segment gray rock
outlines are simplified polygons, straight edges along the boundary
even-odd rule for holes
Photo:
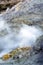
[[[14,18],[14,22],[16,17],[17,21],[20,17],[22,21],[23,19],[25,21],[25,17],[27,21],[26,22],[28,21],[28,22],[31,21],[29,22],[33,21],[32,22],[34,21],[35,25],[36,23],[40,24],[40,21],[42,24],[43,18],[43,1],[42,0],[40,1],[41,0],[36,1],[38,0],[34,1],[35,0],[28,2],[30,1],[26,0],[24,1],[19,3],[11,8],[9,11],[2,15],[3,19],[7,21],[8,22],[13,20]],[[28,14],[28,19],[27,17]],[[29,23],[27,23],[27,24],[28,24]]]
[[[28,25],[32,24],[32,25],[37,25],[40,26],[40,23],[43,26],[43,0],[40,1],[40,0],[33,0],[30,2],[27,0],[23,2],[18,3],[18,4],[13,7],[11,9],[10,8],[8,12],[6,12],[5,13],[0,15],[0,19],[2,18],[4,20],[2,20],[4,22],[5,25],[4,25],[9,34],[13,34],[10,36],[10,35],[5,36],[5,38],[3,37],[2,38],[0,37],[0,44],[2,42],[3,45],[5,43],[6,44],[7,42],[8,46],[6,45],[6,47],[5,48],[8,47],[9,48],[10,47],[9,51],[8,51],[8,48],[7,51],[4,51],[4,52],[7,52],[8,51],[8,52],[11,51],[11,47],[10,46],[14,47],[12,45],[10,45],[11,43],[14,43],[15,40],[15,43],[20,43],[18,41],[22,40],[19,37],[17,38],[17,34],[16,35],[13,32],[15,32],[16,30],[20,30],[20,27],[22,27],[22,24],[28,24]],[[40,37],[38,40],[36,40],[36,44],[32,50],[31,55],[30,57],[24,57],[25,58],[19,59],[20,60],[12,61],[11,59],[9,63],[11,63],[12,62],[13,64],[11,64],[11,65],[43,65],[43,63],[42,64],[40,64],[41,63],[38,59],[43,58],[42,48],[43,49],[43,37]],[[36,35],[38,36],[39,33],[39,36],[40,36],[40,32],[39,31],[42,31],[40,30],[38,31],[39,28],[37,29],[36,27],[35,30],[36,32],[35,32],[35,37],[36,37]],[[5,63],[5,65],[8,65],[7,63],[8,63],[6,60],[5,62],[4,61],[2,65]],[[3,32],[5,33],[4,31],[5,29],[4,30],[3,29],[0,29],[3,30]],[[33,35],[32,37],[34,38],[34,34]],[[32,30],[34,29],[34,26]],[[33,39],[30,37],[30,39]],[[38,33],[37,35],[36,33]],[[6,41],[4,42],[4,40]],[[0,65],[2,64],[0,63]],[[34,30],[33,33],[34,33]],[[42,59],[41,62],[43,59]],[[15,29],[17,29],[15,30]],[[25,39],[25,40],[27,40]],[[8,40],[10,40],[8,41]],[[33,42],[33,40],[32,41]],[[36,52],[34,53],[34,52]],[[3,27],[3,26],[2,27]],[[26,27],[25,27],[26,28]],[[13,29],[14,28],[14,29]],[[14,31],[13,31],[14,30]],[[38,31],[38,32],[37,32]],[[18,32],[17,32],[18,33]],[[41,34],[42,35],[42,34]],[[3,38],[4,38],[4,39]],[[19,39],[18,39],[19,38]],[[19,39],[20,39],[20,40]],[[31,40],[30,40],[31,41]],[[10,42],[11,42],[11,43]],[[28,42],[27,42],[28,43]],[[9,43],[10,43],[10,44]],[[3,46],[2,46],[3,47]],[[9,46],[9,47],[8,46]],[[14,46],[15,47],[15,46]],[[5,49],[4,49],[5,50]],[[42,55],[42,56],[41,55]],[[7,62],[7,63],[6,62]],[[40,62],[40,63],[39,63]],[[10,64],[9,65],[10,65]]]
[[[39,37],[36,41],[35,50],[43,51],[43,35]]]

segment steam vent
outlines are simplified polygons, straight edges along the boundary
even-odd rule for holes
[[[43,0],[0,0],[0,65],[43,65]]]

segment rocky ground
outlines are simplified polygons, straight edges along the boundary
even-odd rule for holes
[[[18,4],[14,6],[10,9],[7,9],[4,15],[1,16],[6,20],[7,20],[7,23],[9,20],[9,23],[11,19],[12,20],[14,21],[15,19],[15,22],[19,21],[23,21],[22,22],[28,24],[30,23],[32,25],[38,24],[40,26],[43,26],[43,0],[41,4],[40,0],[39,1],[39,3],[37,3],[37,0],[35,5],[34,1],[29,1],[27,0],[27,3],[26,1],[18,3]],[[10,13],[11,13],[11,14],[10,15]],[[14,15],[13,16],[13,14],[14,14]],[[8,18],[8,16],[9,16],[9,17]],[[40,24],[41,24],[42,25],[40,25]],[[21,22],[20,22],[20,23],[21,23]]]
[[[10,8],[15,5],[21,1],[24,1],[22,0],[0,0],[0,13],[3,12],[8,8]]]
[[[27,30],[28,28],[28,31],[31,29],[32,31],[30,33],[32,33],[32,35],[30,35],[30,37],[31,38],[27,37],[28,35],[26,37],[25,41],[27,38],[29,38],[28,40],[29,42],[30,40],[29,39],[33,40],[32,41],[32,43],[34,39],[35,41],[35,37],[39,35],[41,37],[38,37],[35,43],[36,44],[32,46],[32,48],[31,52],[27,53],[29,54],[30,53],[29,57],[27,54],[23,54],[25,55],[21,58],[21,55],[24,53],[19,53],[21,54],[19,59],[19,54],[15,55],[15,58],[14,56],[12,60],[12,58],[7,61],[1,61],[0,59],[1,63],[0,64],[3,65],[3,64],[8,65],[43,65],[43,33],[40,33],[40,31],[43,32],[43,0],[39,1],[41,0],[30,0],[32,1],[28,0],[24,0],[26,1],[22,1],[18,3],[18,4],[14,6],[9,9],[6,10],[5,13],[0,14],[0,24],[1,22],[0,27],[0,42],[5,43],[9,43],[10,41],[10,43],[14,42],[14,40],[17,44],[18,43],[18,38],[19,38],[20,40],[20,36],[19,36],[17,35],[19,32],[22,28],[24,24],[24,28],[23,31],[25,28],[27,32]],[[1,42],[4,40],[7,40],[5,42]],[[29,33],[29,31],[28,33],[26,32],[27,35]],[[35,27],[34,27],[31,26],[37,26]],[[23,42],[25,43],[27,41]],[[7,47],[6,45],[5,49]],[[5,58],[7,57],[5,56],[4,56]],[[6,4],[5,7],[6,9]],[[13,34],[16,33],[17,33],[17,34]],[[25,26],[26,24],[26,28]],[[30,26],[32,27],[28,27]],[[30,28],[34,28],[32,29]],[[19,37],[17,38],[17,36]],[[12,40],[13,38],[13,41]]]

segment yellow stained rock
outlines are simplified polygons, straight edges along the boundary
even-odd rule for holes
[[[11,58],[20,52],[20,53],[25,52],[32,49],[30,48],[32,47],[25,47],[21,48],[18,48],[12,51],[7,54],[3,55],[2,59],[5,60],[9,60],[7,59]]]
[[[6,54],[2,57],[3,60],[7,60],[12,56],[10,54]]]

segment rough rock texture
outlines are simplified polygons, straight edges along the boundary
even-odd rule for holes
[[[38,51],[40,51],[38,52],[43,51],[43,35],[39,37],[36,41],[36,45],[34,46],[34,50]]]
[[[19,2],[24,0],[0,0],[0,11],[6,10],[7,8],[11,8],[12,6],[17,4]]]
[[[41,27],[43,27],[43,0],[32,0],[30,1],[30,0],[25,0],[26,1],[20,2],[18,4],[12,7],[11,9],[7,9],[6,12],[4,14],[0,14],[0,20],[1,22],[4,22],[5,25],[4,26],[5,26],[5,28],[2,28],[0,27],[0,33],[2,31],[3,34],[3,30],[6,33],[6,28],[7,28],[8,33],[15,34],[13,32],[15,32],[15,28],[16,30],[20,30],[20,27],[22,27],[22,24],[27,24],[27,25],[36,25]],[[10,62],[11,63],[11,65],[13,64],[13,65],[15,64],[15,65],[43,65],[43,52],[42,51],[40,52],[41,49],[40,49],[40,47],[39,47],[40,45],[37,46],[36,44],[35,48],[32,49],[32,51],[31,51],[31,56],[30,57],[28,56],[28,57],[23,57],[22,59],[18,59],[14,61],[14,60],[12,61],[12,59],[11,60],[8,60],[8,62],[6,61],[2,63],[5,63],[5,65],[8,63],[10,65],[8,62]],[[43,45],[43,39],[40,39],[41,41],[38,40],[38,42],[36,42],[38,44],[39,43],[42,44],[41,47],[43,48],[42,45]],[[10,38],[10,41],[15,38],[15,37],[14,38],[12,37],[12,38]],[[2,37],[3,35],[1,36],[3,40],[3,37]],[[6,40],[9,39],[8,37],[7,38]],[[10,30],[9,32],[8,30]],[[19,33],[16,31],[16,32]],[[41,60],[38,60],[41,59]],[[2,23],[1,23],[2,24]],[[3,26],[2,26],[3,27]],[[11,32],[10,31],[11,31]],[[5,35],[4,35],[5,36]],[[8,36],[9,36],[9,35]],[[15,39],[16,40],[16,39]],[[11,61],[11,62],[10,62]]]
[[[43,65],[43,35],[41,36],[36,40],[36,44],[33,48],[33,53],[35,51],[34,55],[35,54],[39,56],[36,57],[36,63],[40,65]]]
[[[15,49],[10,52],[8,53],[10,54],[5,54],[2,58],[3,61],[6,61],[10,59],[11,58],[13,59],[11,60],[19,59],[25,57],[30,56],[30,52],[32,48],[30,47],[26,47],[22,48],[19,48]]]
[[[41,0],[42,1],[39,0],[37,3],[37,0],[36,1],[32,0],[28,1],[30,0],[26,0],[26,1],[18,3],[18,4],[14,6],[10,9],[7,9],[4,15],[3,13],[2,16],[4,19],[5,21],[6,19],[8,23],[8,20],[10,23],[10,19],[12,22],[12,20],[16,22],[17,21],[21,21],[28,24],[30,23],[34,25],[38,24],[40,26],[43,26],[43,1]],[[41,24],[42,25],[40,25],[40,24]]]

